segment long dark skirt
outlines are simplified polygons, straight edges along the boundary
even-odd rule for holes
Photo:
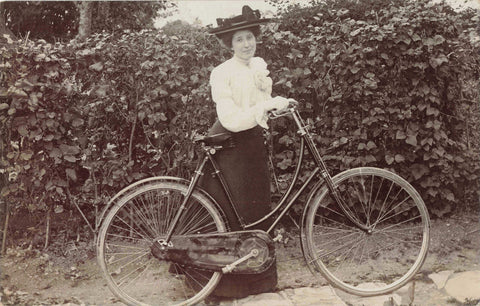
[[[258,126],[249,130],[236,133],[232,133],[234,148],[226,148],[218,152],[213,156],[226,180],[238,213],[246,224],[256,221],[266,215],[271,209],[270,181],[267,154],[261,127]],[[265,272],[252,275],[224,275],[213,294],[217,296],[234,297],[243,297],[248,295],[271,291],[275,288],[277,281],[276,265],[275,264]],[[223,209],[232,231],[242,230],[217,177],[214,175],[212,167],[206,167],[204,175],[198,184],[211,195]],[[225,128],[217,121],[209,131],[209,135],[226,132]],[[261,225],[256,228],[266,230],[266,225]]]

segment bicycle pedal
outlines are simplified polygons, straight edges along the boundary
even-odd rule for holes
[[[259,251],[256,249],[252,249],[248,254],[240,258],[234,262],[230,264],[229,264],[222,268],[222,272],[226,274],[231,272],[240,264],[244,262],[253,257],[257,257],[259,255]]]

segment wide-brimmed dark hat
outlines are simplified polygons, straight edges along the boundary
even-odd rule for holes
[[[261,19],[259,10],[253,10],[248,6],[243,6],[242,10],[242,14],[231,18],[217,18],[218,27],[210,30],[209,32],[212,34],[219,35],[234,31],[246,29],[258,26],[263,23],[269,22],[271,20],[267,18]]]

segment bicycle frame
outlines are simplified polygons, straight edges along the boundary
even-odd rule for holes
[[[326,183],[330,193],[341,208],[343,212],[351,222],[364,231],[369,232],[370,228],[360,223],[353,215],[347,205],[338,192],[322,158],[305,123],[296,109],[292,107],[285,112],[278,114],[273,113],[273,118],[291,115],[296,123],[301,140],[300,147],[300,152],[293,179],[287,190],[283,195],[278,204],[272,211],[260,219],[248,224],[239,216],[231,193],[227,183],[219,167],[213,157],[219,147],[205,146],[204,148],[206,153],[205,156],[199,164],[191,181],[185,198],[178,211],[167,234],[165,241],[169,241],[180,218],[183,211],[186,209],[188,201],[200,178],[204,174],[203,170],[207,162],[211,163],[226,195],[230,205],[243,230],[248,230],[264,222],[269,219],[278,212],[280,213],[273,221],[266,232],[270,233],[299,197],[315,178],[319,173],[324,183]],[[305,146],[313,157],[316,166],[302,186],[292,195],[293,187],[297,182],[305,154]],[[287,203],[287,199],[291,196],[290,200]]]

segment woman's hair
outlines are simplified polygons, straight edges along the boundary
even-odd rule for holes
[[[222,42],[224,45],[231,49],[232,47],[232,42],[233,36],[238,30],[236,31],[229,32],[222,34],[218,35],[218,37]],[[261,33],[260,26],[258,25],[253,27],[244,29],[247,30],[248,30],[252,32],[257,40]]]

